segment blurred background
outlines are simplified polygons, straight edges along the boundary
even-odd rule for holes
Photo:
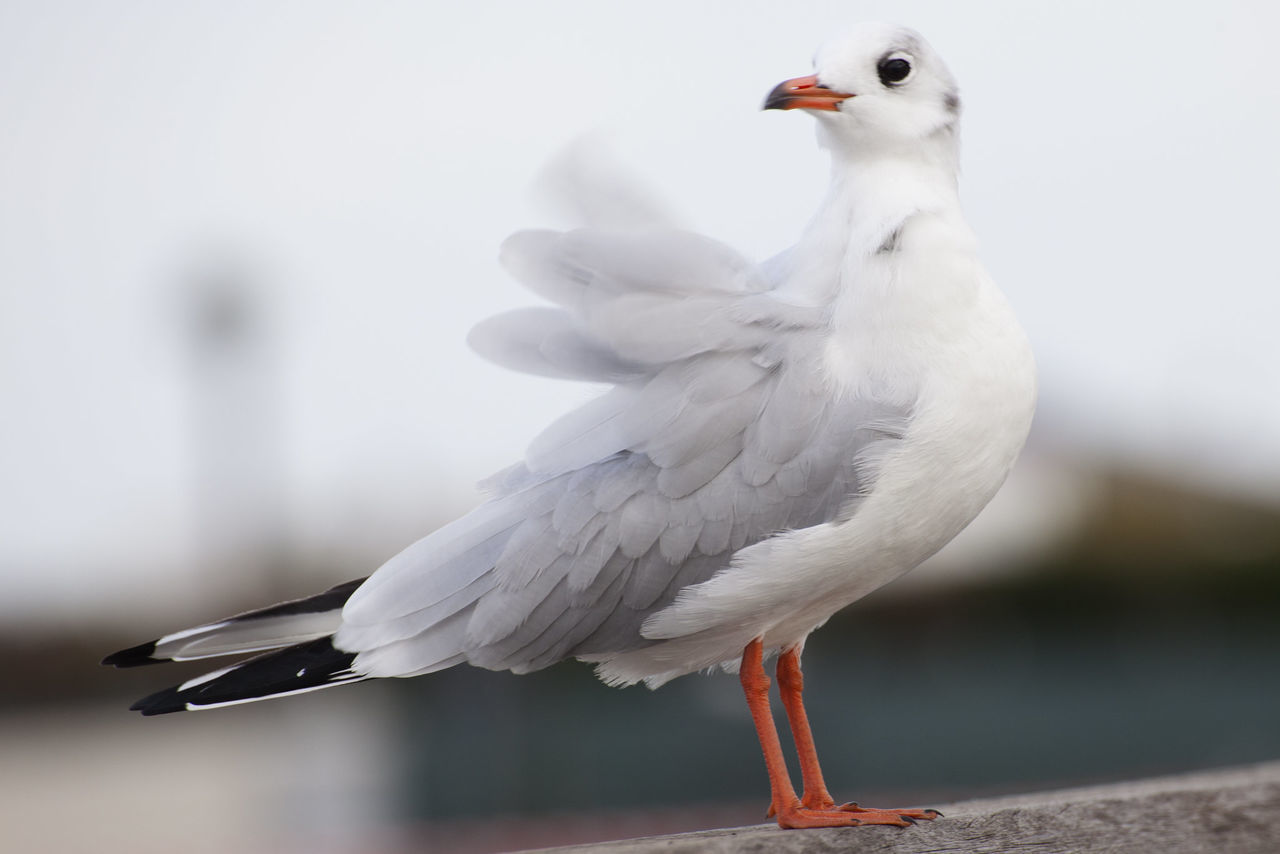
[[[658,691],[605,689],[577,662],[525,677],[467,669],[214,712],[143,719],[124,710],[132,699],[195,674],[191,668],[106,671],[101,655],[194,623],[355,578],[479,500],[473,482],[516,459],[537,428],[595,390],[504,373],[468,353],[463,336],[482,317],[532,300],[498,270],[495,248],[515,228],[559,222],[531,193],[545,165],[583,136],[612,148],[685,223],[763,260],[797,236],[826,187],[809,117],[758,110],[777,81],[808,72],[815,46],[853,20],[892,19],[918,27],[946,58],[965,90],[963,198],[989,264],[1027,326],[1040,359],[1042,398],[1030,445],[1006,488],[970,530],[913,575],[853,606],[812,638],[805,655],[812,721],[836,797],[917,803],[1280,758],[1280,266],[1274,249],[1280,192],[1280,60],[1272,45],[1280,14],[1275,3],[763,2],[86,2],[7,0],[0,7],[0,624],[0,849],[16,851],[487,851],[762,821],[768,785],[734,677],[683,678]]]

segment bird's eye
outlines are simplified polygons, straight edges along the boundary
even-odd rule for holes
[[[878,77],[884,86],[899,86],[906,82],[912,74],[914,69],[910,58],[900,53],[892,53],[881,59],[877,66]]]

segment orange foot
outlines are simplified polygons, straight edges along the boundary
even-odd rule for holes
[[[897,810],[865,809],[848,805],[825,809],[811,809],[797,806],[782,811],[777,820],[781,827],[791,829],[806,828],[874,825],[908,827],[918,819],[931,820],[940,814],[933,810]]]
[[[855,803],[837,805],[833,803],[811,806],[803,805],[798,801],[779,812],[771,805],[769,817],[776,816],[780,827],[789,829],[873,825],[883,825],[907,827],[919,820],[932,820],[942,815],[939,811],[932,809],[877,809],[863,808]]]

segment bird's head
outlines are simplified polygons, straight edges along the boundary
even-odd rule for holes
[[[822,46],[814,60],[815,74],[783,81],[767,96],[763,109],[806,109],[821,120],[820,138],[827,147],[863,152],[885,148],[899,151],[942,136],[953,137],[961,108],[957,85],[942,60],[919,34],[908,28],[887,24],[863,24]]]

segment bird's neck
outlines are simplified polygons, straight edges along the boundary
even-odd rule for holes
[[[829,304],[847,283],[846,275],[877,255],[892,249],[897,235],[908,219],[920,213],[931,213],[961,219],[958,194],[957,161],[954,140],[947,138],[934,145],[907,151],[832,150],[831,186],[826,198],[792,254],[796,264],[782,289],[794,301],[810,304]],[[833,279],[831,273],[837,269],[841,274]]]
[[[819,215],[846,223],[848,252],[876,252],[909,217],[921,212],[940,213],[958,209],[958,159],[954,138],[947,132],[922,141],[906,150],[888,148],[843,150],[834,146],[832,150],[831,189]]]

